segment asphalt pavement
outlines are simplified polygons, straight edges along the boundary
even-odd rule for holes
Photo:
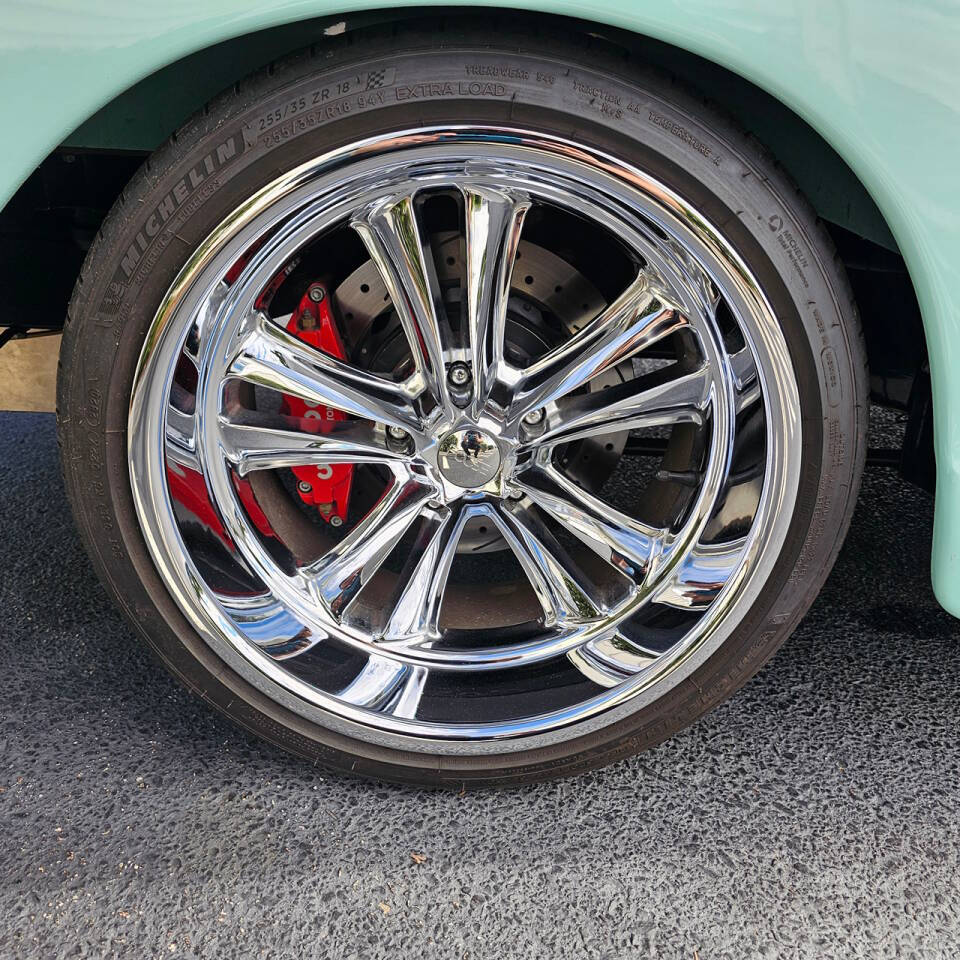
[[[928,582],[932,499],[882,468],[869,471],[850,535],[823,593],[796,633],[768,667],[731,701],[654,751],[585,777],[515,790],[458,795],[346,780],[291,758],[241,732],[186,693],[145,654],[104,595],[73,531],[60,477],[52,416],[0,413],[0,958],[136,957],[298,958],[688,958],[952,958],[960,954],[960,624],[937,607]],[[877,436],[898,428],[890,417],[878,420]]]

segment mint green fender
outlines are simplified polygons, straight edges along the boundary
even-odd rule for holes
[[[960,6],[931,0],[601,0],[490,0],[486,4],[568,15],[626,29],[685,48],[742,75],[789,106],[824,137],[857,174],[884,215],[905,258],[919,298],[928,345],[934,394],[937,489],[933,551],[933,586],[942,605],[960,616],[960,178]],[[164,65],[214,43],[268,27],[314,17],[331,17],[377,7],[375,0],[173,0],[138,5],[128,0],[57,0],[39,5],[27,0],[0,0],[0,127],[5,135],[0,157],[0,206],[53,148],[111,98]],[[424,0],[394,0],[394,6],[424,6]],[[237,63],[237,76],[258,65]]]

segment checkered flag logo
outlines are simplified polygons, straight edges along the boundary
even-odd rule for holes
[[[386,78],[386,70],[384,69],[367,72],[366,89],[369,90],[383,86]]]

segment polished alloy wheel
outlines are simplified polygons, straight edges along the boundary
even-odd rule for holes
[[[298,714],[359,739],[434,753],[508,752],[583,734],[663,695],[724,641],[752,603],[780,549],[792,516],[800,466],[799,392],[781,328],[762,289],[719,228],[651,175],[583,144],[518,128],[417,128],[352,144],[292,170],[240,206],[203,243],[169,289],[144,344],[129,408],[129,467],[134,503],[153,560],[181,609],[204,640],[247,681]],[[342,346],[325,350],[306,337],[322,307]],[[350,495],[317,505],[317,491],[334,476],[347,479]]]

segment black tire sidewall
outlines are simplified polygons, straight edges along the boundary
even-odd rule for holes
[[[653,745],[698,717],[754,674],[795,626],[820,588],[846,532],[862,465],[866,382],[863,349],[848,288],[827,240],[807,205],[761,150],[720,115],[659,76],[618,61],[616,70],[584,65],[585,51],[561,38],[535,42],[502,38],[495,48],[465,36],[412,34],[400,44],[393,34],[377,34],[294,56],[211,104],[150,159],[115,207],[91,250],[69,312],[61,354],[58,411],[65,478],[78,526],[103,582],[135,628],[179,679],[239,723],[288,750],[351,772],[422,783],[502,783],[576,772]],[[698,669],[659,700],[600,731],[544,749],[482,757],[444,758],[380,747],[331,732],[276,704],[230,669],[196,634],[172,599],[150,560],[134,511],[126,466],[126,421],[132,379],[148,328],[167,289],[194,249],[237,206],[282,173],[333,148],[401,129],[461,123],[506,125],[560,135],[624,158],[666,182],[719,228],[750,266],[770,300],[785,333],[800,390],[803,445],[800,488],[786,543],[759,599],[731,637]]]

